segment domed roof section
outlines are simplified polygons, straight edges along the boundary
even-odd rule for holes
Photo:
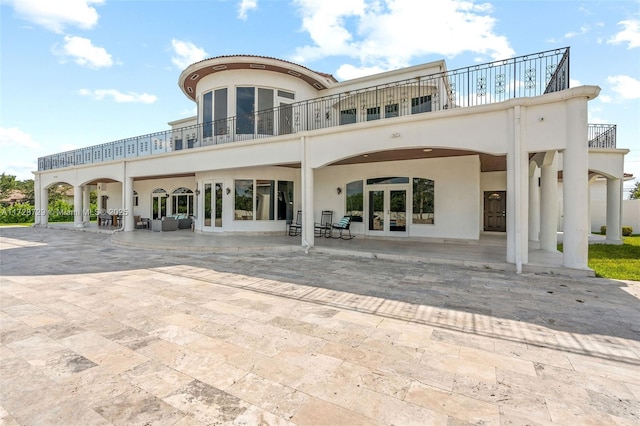
[[[197,83],[205,76],[219,72],[244,69],[276,72],[286,74],[301,79],[311,86],[318,90],[327,89],[338,81],[330,74],[313,71],[303,66],[287,61],[275,58],[255,55],[226,55],[203,60],[190,65],[180,74],[179,81],[179,85],[184,94],[191,99],[195,101],[196,89]]]

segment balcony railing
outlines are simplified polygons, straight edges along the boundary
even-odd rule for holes
[[[588,133],[588,148],[597,148],[616,149],[616,125],[608,124],[589,124]]]
[[[259,111],[249,116],[242,116],[144,135],[46,156],[38,159],[38,171],[146,156],[233,142],[259,139],[368,121],[392,119],[396,117],[448,109],[490,104],[514,98],[536,96],[569,88],[569,48],[566,47],[458,69],[360,89],[295,103],[268,110]]]

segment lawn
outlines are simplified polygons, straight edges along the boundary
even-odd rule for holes
[[[595,271],[596,276],[606,278],[640,281],[640,234],[627,237],[623,237],[624,244],[620,245],[596,244],[589,245],[589,255],[588,266]],[[562,251],[562,246],[559,244],[559,250]]]

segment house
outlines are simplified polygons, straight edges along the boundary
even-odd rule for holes
[[[530,240],[542,249],[555,252],[559,226],[564,232],[563,266],[586,270],[589,229],[588,198],[590,179],[596,175],[606,179],[608,240],[619,242],[624,150],[615,147],[615,126],[590,126],[587,120],[588,104],[601,90],[596,86],[569,87],[569,47],[449,71],[443,60],[341,82],[328,75],[281,59],[247,55],[220,56],[194,63],[180,74],[179,87],[197,106],[197,116],[172,122],[169,130],[42,157],[38,160],[36,210],[48,204],[46,188],[62,181],[73,185],[77,227],[85,223],[89,189],[98,189],[99,207],[124,215],[124,231],[134,230],[133,215],[155,219],[170,215],[193,216],[197,233],[282,233],[297,211],[302,211],[302,246],[315,246],[314,225],[323,210],[333,210],[335,219],[350,216],[352,233],[364,237],[423,239],[427,241],[478,241],[484,234],[506,234],[506,261],[516,265],[519,272],[528,263]],[[38,225],[47,225],[46,214],[35,219]],[[557,189],[561,178],[565,191]]]
[[[22,203],[26,201],[26,197],[22,190],[13,190],[7,191],[7,193],[4,198],[0,199],[0,206],[4,207],[8,207],[13,206],[18,203]]]

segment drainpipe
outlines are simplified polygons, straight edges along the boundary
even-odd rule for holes
[[[522,234],[521,211],[520,205],[522,201],[521,186],[520,182],[522,177],[521,160],[522,153],[521,146],[521,110],[518,104],[514,109],[514,175],[515,179],[514,192],[515,209],[514,214],[514,223],[515,239],[514,243],[515,253],[516,272],[519,274],[522,273]]]

